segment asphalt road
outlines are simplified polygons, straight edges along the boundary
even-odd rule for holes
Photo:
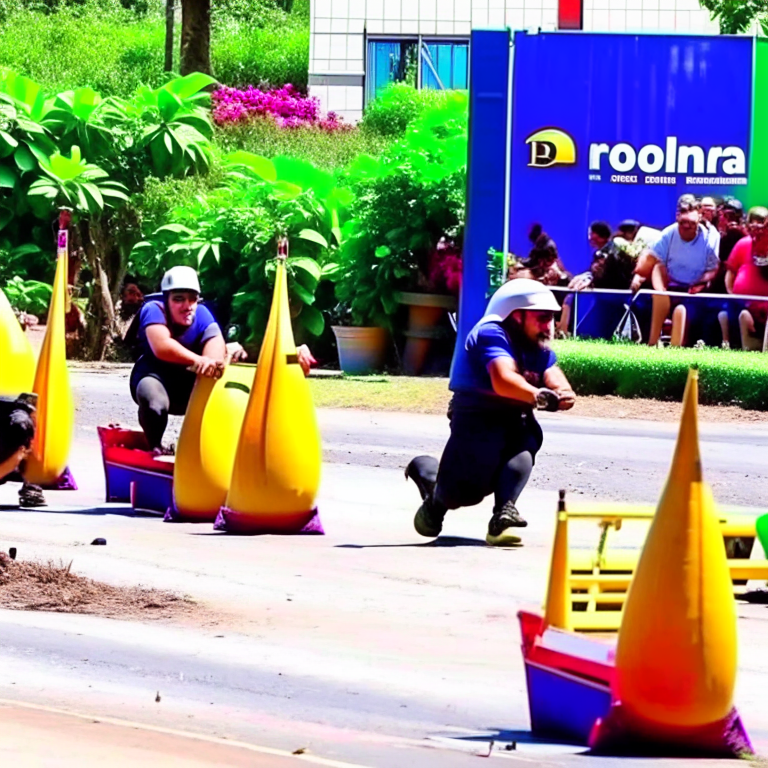
[[[544,419],[545,446],[521,505],[530,521],[523,549],[498,551],[481,543],[490,506],[452,513],[437,544],[419,539],[410,525],[418,494],[402,477],[402,466],[416,453],[440,453],[448,428],[440,417],[334,411],[319,412],[326,460],[319,504],[326,537],[231,537],[213,534],[208,525],[166,525],[153,518],[128,516],[123,508],[103,505],[103,479],[95,433],[96,424],[136,422],[124,373],[77,372],[74,379],[78,400],[77,434],[72,466],[81,491],[51,494],[49,510],[22,513],[12,508],[14,488],[0,486],[0,547],[18,546],[20,557],[74,560],[74,571],[117,584],[143,584],[182,591],[199,601],[207,612],[183,625],[115,621],[86,616],[0,611],[0,698],[126,721],[181,731],[283,751],[286,763],[308,759],[374,767],[471,765],[481,755],[535,765],[614,764],[619,760],[588,758],[569,746],[536,743],[529,738],[525,686],[515,614],[522,607],[535,607],[543,597],[558,487],[570,488],[570,498],[653,502],[663,484],[674,443],[674,425],[588,420],[558,415]],[[765,495],[763,471],[768,454],[768,429],[719,426],[703,429],[703,463],[720,503],[760,506]],[[768,637],[768,607],[741,604],[738,705],[754,740],[768,750],[768,663],[764,651]],[[598,533],[589,526],[573,535],[575,545],[595,546]],[[96,535],[108,539],[107,547],[85,547]],[[682,761],[658,761],[657,766],[678,765]],[[624,765],[645,765],[644,761],[622,760]]]

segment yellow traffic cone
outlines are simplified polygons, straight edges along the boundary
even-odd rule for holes
[[[568,526],[567,513],[565,508],[564,491],[560,491],[556,525],[549,576],[548,588],[545,607],[544,626],[567,630],[571,629],[571,598],[569,576],[568,549]]]
[[[38,396],[36,435],[31,456],[27,459],[24,477],[27,482],[44,486],[56,483],[66,468],[71,446],[74,423],[74,404],[66,358],[65,319],[65,307],[67,299],[67,257],[60,253],[58,258],[46,331],[35,374],[33,390]]]
[[[235,457],[249,396],[254,383],[255,365],[227,365],[222,377],[218,380],[198,376],[186,413],[177,446],[174,470],[174,508],[166,519],[177,520],[214,521],[226,498],[232,476]]]
[[[0,396],[15,396],[23,392],[30,392],[33,386],[35,369],[35,359],[32,347],[21,326],[16,318],[5,294],[0,289]]]
[[[298,532],[315,517],[314,502],[319,487],[321,463],[321,446],[315,411],[309,387],[298,361],[289,309],[285,256],[278,256],[272,306],[237,450],[230,489],[217,526],[232,532]]]
[[[702,476],[697,423],[698,371],[689,372],[677,444],[669,477],[650,529],[628,593],[617,645],[613,690],[614,707],[596,734],[595,743],[631,741],[646,749],[650,744],[669,745],[695,752],[733,754],[750,750],[749,741],[732,706],[737,666],[736,612],[731,581],[713,496]]]

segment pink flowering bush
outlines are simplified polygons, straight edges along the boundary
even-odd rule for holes
[[[287,128],[315,127],[328,132],[351,130],[352,126],[343,122],[341,118],[333,112],[329,112],[325,117],[321,116],[319,100],[313,97],[304,96],[289,83],[280,88],[267,91],[249,85],[245,90],[223,86],[212,93],[213,118],[217,125],[223,126],[248,122],[255,117],[271,117],[280,127]]]

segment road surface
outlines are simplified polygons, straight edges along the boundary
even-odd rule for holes
[[[320,412],[326,462],[319,502],[326,537],[230,537],[213,533],[209,525],[165,525],[155,518],[129,516],[124,508],[103,505],[103,479],[94,426],[111,421],[135,422],[134,409],[126,400],[125,375],[81,372],[74,377],[80,406],[72,467],[81,491],[51,494],[49,510],[22,513],[13,507],[15,488],[0,486],[0,547],[17,546],[20,557],[72,560],[75,572],[118,584],[143,584],[185,592],[206,609],[182,625],[115,621],[96,617],[0,611],[0,699],[49,708],[33,710],[4,705],[5,736],[0,756],[18,755],[21,742],[46,749],[58,731],[73,732],[63,711],[80,713],[120,731],[119,744],[142,723],[162,729],[125,745],[126,755],[143,744],[147,755],[175,754],[180,766],[203,764],[221,748],[220,765],[238,765],[245,747],[224,747],[219,740],[247,743],[254,750],[251,765],[323,760],[369,767],[471,765],[480,754],[520,763],[557,766],[594,761],[568,746],[531,742],[515,612],[539,605],[544,593],[557,487],[567,487],[574,502],[595,498],[650,502],[658,498],[673,447],[674,425],[544,418],[545,448],[520,505],[530,522],[523,549],[499,551],[482,545],[490,504],[449,515],[444,537],[435,544],[417,537],[410,522],[419,498],[401,468],[415,453],[440,453],[448,425],[439,417],[335,411]],[[736,433],[722,426],[703,429],[704,469],[722,503],[759,506],[765,495],[763,472],[768,456],[768,429],[741,425]],[[737,703],[754,739],[768,752],[767,606],[739,606],[741,655]],[[60,753],[92,746],[98,763],[98,738],[63,739]],[[572,537],[578,545],[595,546],[598,532],[587,524]],[[176,732],[192,732],[209,739],[199,748]],[[107,547],[87,546],[98,535],[107,538]]]

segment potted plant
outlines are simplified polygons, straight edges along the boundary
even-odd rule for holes
[[[352,312],[348,305],[340,304],[330,313],[331,326],[337,343],[340,367],[345,374],[361,375],[379,371],[383,368],[386,358],[388,333],[385,328],[373,325],[354,324]],[[359,315],[358,322],[362,322]]]

